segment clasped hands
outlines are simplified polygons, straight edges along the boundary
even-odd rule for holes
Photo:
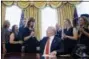
[[[33,30],[30,35],[32,37],[36,36],[35,35],[35,32]]]

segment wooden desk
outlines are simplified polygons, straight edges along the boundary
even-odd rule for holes
[[[37,56],[37,54],[33,53],[8,53],[10,54],[8,54],[3,55],[2,53],[1,59],[45,59],[47,57]],[[51,58],[52,59],[73,59],[70,57],[65,57],[61,56],[63,57],[59,57]],[[50,59],[50,58],[49,57],[49,59]]]

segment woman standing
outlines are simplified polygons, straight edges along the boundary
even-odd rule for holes
[[[10,41],[9,39],[10,45],[10,52],[21,52],[21,45],[23,42],[18,39],[18,29],[17,25],[13,25],[11,34],[10,35]]]
[[[78,37],[78,32],[76,28],[74,26],[73,28],[69,19],[66,19],[64,23],[65,23],[65,29],[62,31],[64,31],[63,35],[64,43],[64,53],[66,54],[70,54],[73,50],[75,48]]]
[[[27,21],[27,25],[24,29],[23,35],[24,39],[25,52],[28,53],[36,53],[36,48],[38,44],[37,38],[35,37],[34,26],[35,22],[34,18],[30,18],[28,22]]]
[[[79,38],[80,44],[84,44],[86,47],[86,51],[85,51],[88,55],[89,53],[89,33],[88,24],[89,24],[85,16],[81,16],[79,19]]]

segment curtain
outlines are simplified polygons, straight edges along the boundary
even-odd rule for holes
[[[10,6],[16,3],[17,5],[18,6],[23,9],[28,7],[29,6],[33,5],[38,8],[42,8],[46,6],[47,5],[49,5],[54,8],[60,7],[62,4],[69,3],[73,5],[79,4],[81,1],[82,0],[74,0],[72,1],[62,1],[64,2],[60,1],[34,1],[36,2],[30,1],[16,1],[18,2],[14,1],[2,1],[2,4],[3,2],[6,6]]]
[[[58,14],[58,20],[59,24],[63,27],[64,23],[64,20],[69,19],[72,21],[73,19],[74,12],[75,6],[69,3],[65,3],[59,8],[57,8]]]
[[[34,2],[39,1],[44,1],[42,2],[47,1],[75,1],[73,2],[78,1],[82,1],[80,0],[1,0],[4,1],[36,1]]]
[[[3,3],[1,3],[2,7],[1,5],[1,12],[2,10],[1,15],[1,26],[3,26],[3,23],[5,19],[5,15],[6,7]]]

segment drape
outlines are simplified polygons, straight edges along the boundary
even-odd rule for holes
[[[63,28],[64,24],[64,20],[69,19],[70,19],[71,23],[72,22],[74,13],[75,6],[69,3],[67,3],[63,4],[60,8],[57,8],[58,14],[58,21],[59,23]]]
[[[53,2],[49,2],[48,4],[53,8],[57,8],[61,6],[62,4],[62,2],[59,2],[55,1]]]
[[[30,7],[30,2],[26,2],[21,1],[17,2],[18,7],[22,8],[23,9],[28,7],[29,5]]]
[[[6,9],[6,6],[2,3],[1,2],[2,7],[1,5],[1,26],[3,26],[3,23],[5,19],[5,15],[6,11],[5,13]]]
[[[47,1],[81,1],[79,0],[1,0],[4,1],[44,1],[42,2]]]
[[[27,0],[23,1],[16,1],[18,2],[14,1],[2,1],[2,4],[3,2],[6,6],[10,6],[14,4],[15,3],[17,3],[18,6],[23,9],[23,8],[27,8],[29,6],[33,5],[38,8],[41,8],[47,6],[45,5],[50,5],[51,7],[55,7],[56,8],[62,5],[62,4],[69,3],[73,5],[79,4],[81,1],[82,0],[78,0],[66,1],[51,1],[53,0],[49,1],[34,1],[36,2],[30,1],[25,1]]]
[[[14,2],[12,1],[3,1],[2,3],[7,6],[10,6],[14,4]]]

